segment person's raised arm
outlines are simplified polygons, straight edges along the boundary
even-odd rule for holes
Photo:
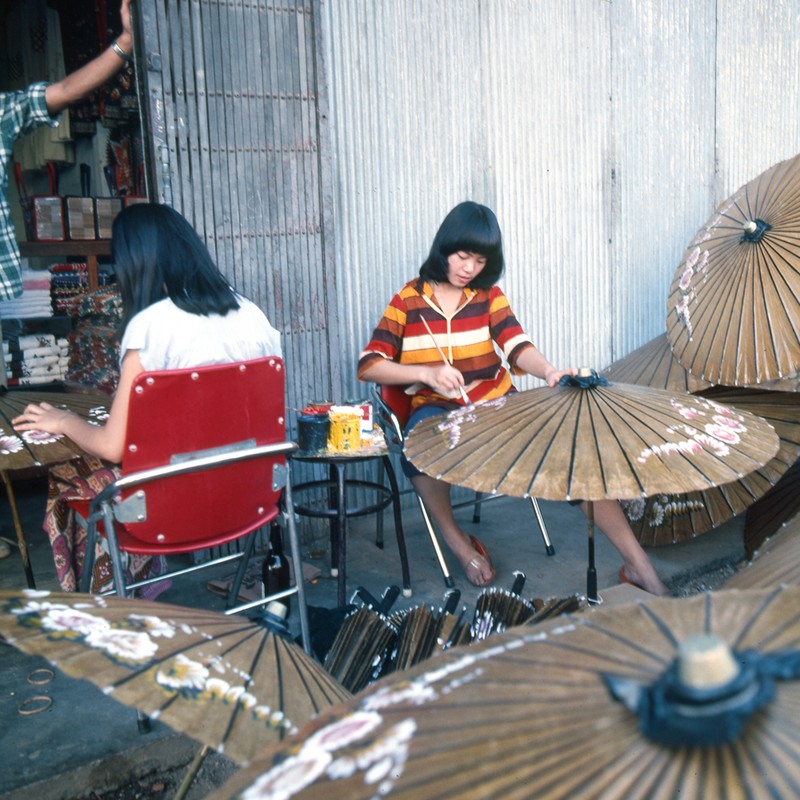
[[[578,373],[574,367],[566,370],[560,370],[550,363],[539,350],[534,346],[524,348],[515,361],[516,367],[535,377],[545,380],[548,386],[554,387],[564,375],[574,375]]]
[[[113,77],[133,54],[133,41],[130,12],[130,0],[122,0],[121,9],[122,31],[113,44],[97,57],[61,80],[48,86],[45,93],[45,99],[48,111],[54,117],[72,103],[84,97]]]

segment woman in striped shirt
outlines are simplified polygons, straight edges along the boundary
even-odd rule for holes
[[[525,334],[497,283],[504,269],[501,230],[491,209],[468,200],[454,207],[442,222],[418,278],[408,282],[392,299],[359,360],[358,378],[386,385],[404,385],[412,400],[407,432],[422,419],[467,404],[490,400],[514,390],[510,374],[531,374],[554,387],[563,375],[575,375],[576,369],[560,370],[550,363]],[[495,572],[488,555],[479,553],[468,535],[456,524],[451,507],[450,484],[421,473],[403,458],[403,468],[471,583],[482,587],[492,582]],[[623,556],[626,579],[656,594],[668,593],[615,500],[594,503],[595,522]],[[509,366],[505,368],[497,348]]]

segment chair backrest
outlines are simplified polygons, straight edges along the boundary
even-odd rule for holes
[[[411,410],[412,397],[404,392],[405,386],[393,385],[378,385],[378,391],[381,398],[396,416],[403,429],[407,423],[410,416]]]
[[[283,443],[286,439],[283,361],[276,356],[249,361],[187,369],[141,373],[134,382],[131,392],[122,475],[176,463],[195,457],[265,444]],[[198,549],[235,538],[257,528],[276,516],[281,487],[272,485],[275,466],[285,464],[284,453],[149,482],[145,485],[146,519],[122,522],[123,531],[140,541],[158,544],[198,542]],[[140,490],[134,487],[122,493],[124,501]]]

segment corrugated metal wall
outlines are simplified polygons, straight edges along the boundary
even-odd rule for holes
[[[343,400],[368,394],[355,378],[356,358],[390,297],[419,267],[442,216],[457,202],[470,197],[494,207],[505,233],[508,270],[502,282],[518,315],[539,347],[555,364],[603,367],[664,331],[667,289],[685,246],[721,199],[768,166],[800,151],[800,9],[796,0],[338,0],[272,3],[236,0],[140,0],[146,57],[149,114],[155,148],[157,195],[185,212],[204,234],[221,267],[242,291],[257,300],[284,335],[290,407],[315,399]]]
[[[327,299],[335,294],[330,232],[330,182],[323,177],[322,146],[326,130],[318,121],[325,116],[324,81],[320,90],[317,16],[313,2],[264,3],[223,0],[145,0],[139,3],[144,40],[148,115],[153,151],[155,197],[180,209],[204,237],[219,266],[238,290],[259,304],[282,335],[287,371],[287,389],[290,405],[333,395],[340,382],[341,361],[329,355],[337,350],[338,326],[331,326]]]
[[[625,0],[338,0],[323,4],[331,106],[335,204],[337,282],[346,300],[339,323],[345,395],[355,390],[353,372],[358,353],[392,293],[416,272],[443,215],[457,202],[468,197],[491,205],[499,215],[505,238],[509,268],[503,282],[515,310],[541,349],[557,364],[603,367],[664,331],[667,289],[685,246],[723,198],[765,168],[800,151],[800,4],[787,0]]]

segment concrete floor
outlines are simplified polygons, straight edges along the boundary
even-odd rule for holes
[[[0,771],[0,795],[15,800],[61,800],[83,796],[133,771],[186,763],[197,746],[191,740],[156,722],[148,735],[138,734],[134,711],[103,695],[89,683],[68,678],[56,670],[54,680],[42,687],[27,682],[32,671],[47,664],[42,658],[25,655],[0,640],[0,674],[4,675],[0,697],[0,751],[5,768]],[[586,592],[587,522],[579,510],[564,503],[541,501],[540,506],[556,551],[554,556],[547,556],[531,508],[527,502],[508,498],[484,504],[481,523],[473,525],[469,508],[458,512],[465,531],[478,535],[490,551],[497,571],[496,587],[510,588],[517,570],[525,573],[524,598],[566,597]],[[359,585],[378,598],[390,584],[401,585],[400,564],[390,514],[386,514],[386,547],[375,547],[375,516],[352,521],[348,538],[347,579],[348,599]],[[742,520],[734,520],[688,543],[648,551],[665,582],[672,587],[718,562],[736,563],[743,558]],[[433,550],[415,506],[404,511],[403,519],[411,569],[412,597],[399,596],[392,610],[427,603],[439,608],[446,590]],[[19,482],[16,493],[30,550],[37,588],[57,589],[50,547],[40,527],[45,497],[43,479]],[[324,535],[304,550],[304,561],[320,569],[320,577],[306,585],[309,605],[327,608],[336,607],[336,579],[332,577]],[[599,591],[604,599],[635,596],[638,590],[616,588],[620,559],[604,537],[596,536],[596,561]],[[223,610],[225,601],[205,588],[208,575],[182,577],[159,600]],[[15,548],[11,556],[0,561],[0,588],[22,588],[26,585],[20,557]],[[472,609],[480,591],[467,583],[453,558],[449,559],[462,604]],[[45,712],[27,717],[19,713],[20,704],[34,695],[47,695],[53,702]],[[6,503],[0,509],[2,536],[15,539]],[[296,611],[290,622],[297,631]]]

